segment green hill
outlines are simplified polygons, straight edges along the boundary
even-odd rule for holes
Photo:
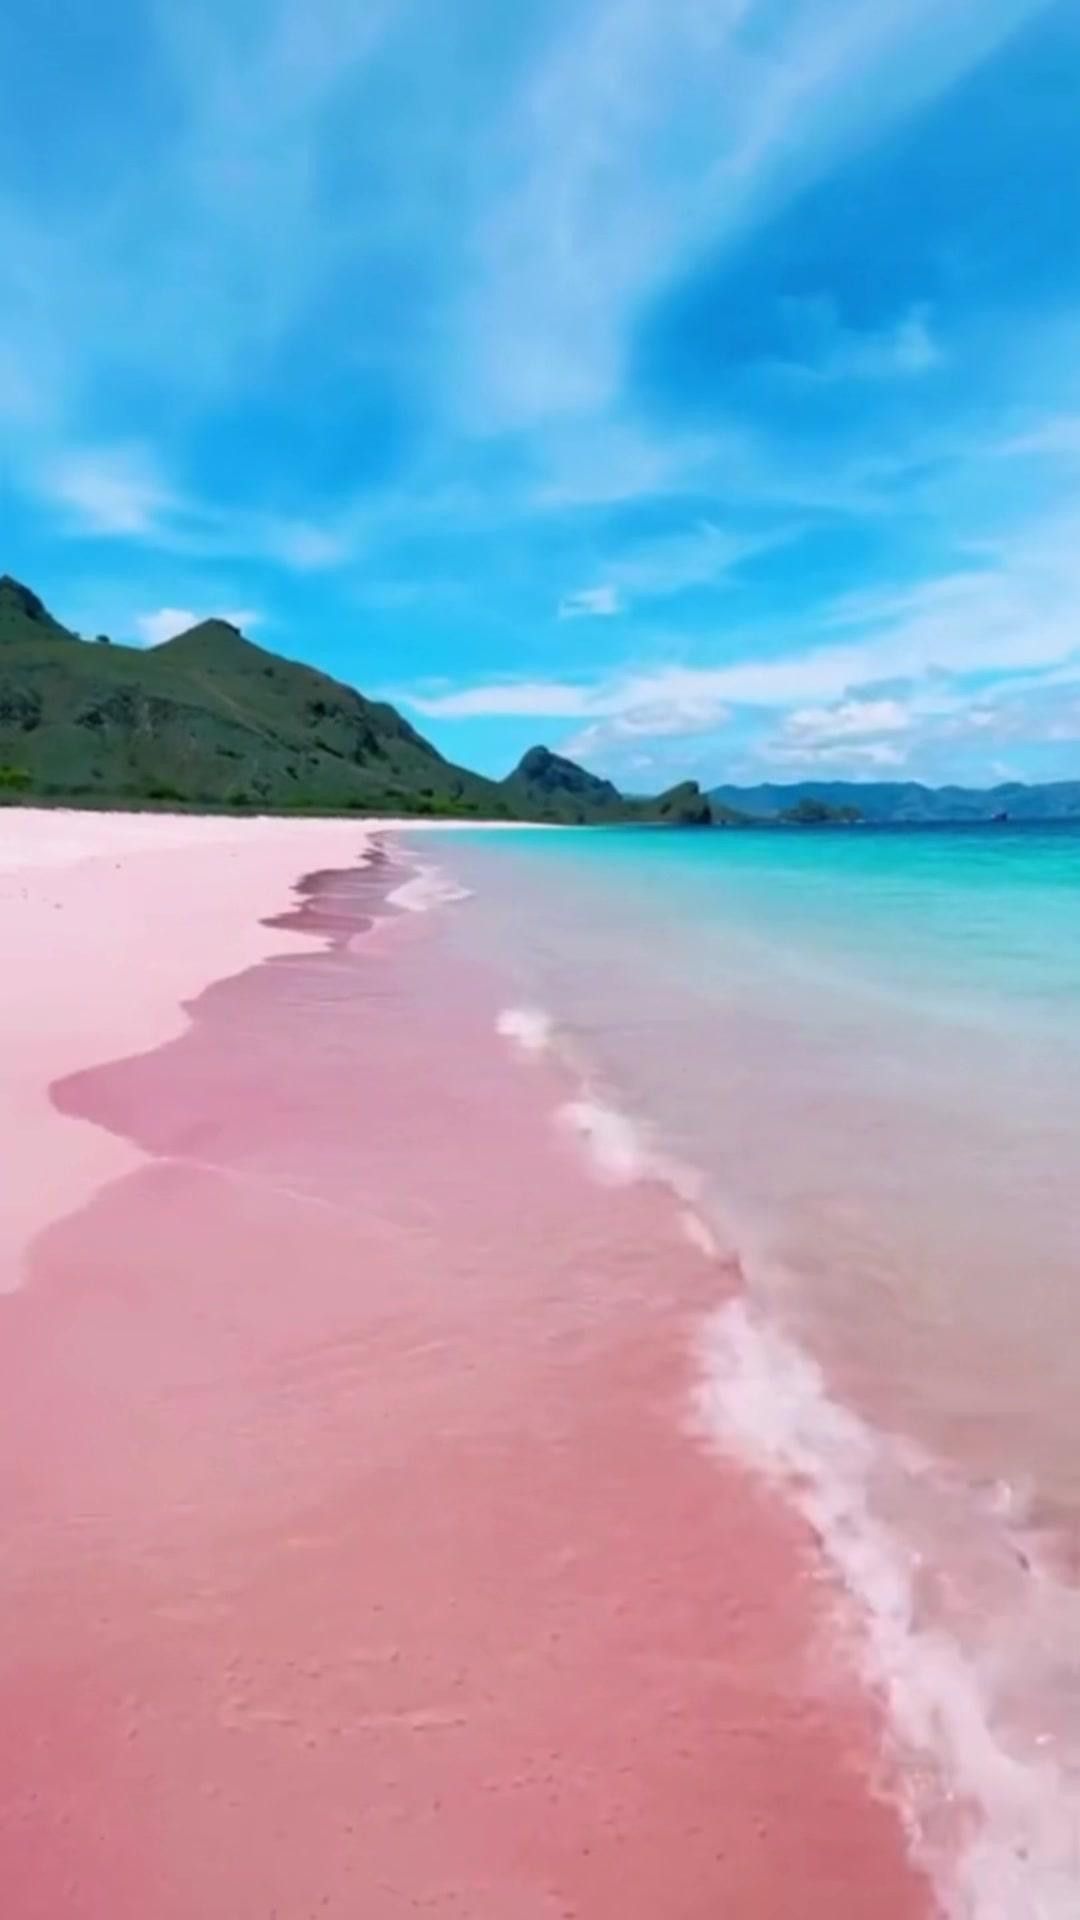
[[[6,576],[0,580],[0,781],[11,794],[86,802],[189,804],[193,806],[497,815],[510,810],[497,785],[449,763],[394,711],[319,672],[256,647],[225,621],[211,620],[152,650],[83,641],[60,625],[31,591]]]
[[[572,761],[552,752],[543,745],[528,750],[510,776],[501,783],[503,792],[516,814],[572,823],[605,819],[616,821],[627,818],[627,804],[612,783],[590,773]]]
[[[513,773],[501,784],[517,815],[572,824],[627,823],[663,823],[682,826],[712,824],[712,814],[708,801],[694,781],[685,782],[655,798],[636,799],[625,796],[609,781],[592,774],[574,762],[540,745],[528,750]]]
[[[627,800],[611,785],[544,748],[533,749],[505,782],[488,780],[446,761],[391,705],[372,701],[330,676],[256,646],[225,620],[208,620],[153,650],[87,641],[62,626],[31,590],[6,575],[0,578],[0,798],[103,805],[389,813],[461,817],[542,819],[588,823],[651,820],[680,824],[709,822],[709,805],[692,782],[654,800]]]

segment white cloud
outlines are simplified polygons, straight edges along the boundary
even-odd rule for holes
[[[853,698],[828,707],[799,708],[786,717],[783,730],[788,741],[806,746],[825,745],[910,730],[912,723],[911,708],[897,700],[889,698]]]
[[[347,202],[349,234],[339,229],[346,209],[324,192],[320,168],[341,102],[377,50],[394,7],[386,0],[267,0],[255,9],[234,0],[186,0],[185,5],[152,8],[159,57],[168,74],[178,122],[163,159],[137,184],[130,184],[122,204],[137,232],[122,237],[145,245],[145,223],[152,227],[154,274],[139,276],[143,307],[125,333],[130,350],[169,366],[183,383],[216,392],[243,373],[245,355],[263,352],[291,325],[325,272],[333,268],[348,237],[356,251],[376,223],[358,229],[353,203]],[[110,264],[125,291],[126,263],[118,246]],[[111,308],[117,307],[115,285],[107,289]]]
[[[796,0],[762,17],[743,0],[594,0],[565,16],[574,24],[553,39],[546,58],[508,98],[504,117],[481,154],[481,175],[497,189],[475,218],[473,271],[464,311],[463,403],[490,425],[528,424],[609,407],[619,389],[629,325],[646,295],[707,244],[714,252],[804,187],[872,130],[879,137],[894,119],[945,87],[1033,11],[1039,0],[953,0],[948,33],[941,32],[938,0]],[[894,368],[915,372],[933,350],[924,322],[915,315],[888,346]]]
[[[558,617],[562,620],[585,617],[614,617],[623,610],[616,585],[608,583],[591,588],[577,590],[564,596],[558,605]]]
[[[901,743],[894,736],[913,732],[913,703],[890,697],[852,697],[827,706],[797,708],[784,717],[778,733],[762,742],[759,750],[763,759],[790,766],[821,767],[842,770],[884,770],[903,766],[908,756],[908,741]]]
[[[142,644],[148,647],[153,647],[161,644],[196,625],[200,617],[193,610],[168,607],[163,607],[153,611],[137,615],[135,619],[135,627]]]
[[[456,719],[483,717],[526,717],[581,718],[589,712],[589,689],[562,682],[509,681],[489,683],[438,694],[402,691],[396,697],[419,713],[431,718]]]
[[[761,751],[763,758],[788,767],[827,768],[834,771],[894,770],[906,765],[907,752],[893,743],[883,742],[849,742],[832,745],[804,746],[782,741],[766,742]]]
[[[299,522],[271,522],[266,526],[265,535],[271,557],[277,557],[287,566],[298,572],[317,571],[341,564],[349,555],[349,543],[340,532]]]
[[[548,511],[611,504],[646,496],[664,495],[702,481],[727,450],[731,435],[691,435],[676,433],[657,438],[628,423],[609,418],[543,424],[539,441],[540,478],[528,501],[530,507]]]
[[[653,539],[608,567],[615,585],[631,596],[663,598],[691,587],[717,584],[735,571],[743,561],[784,545],[796,537],[800,528],[779,526],[765,533],[737,533],[705,520],[687,531]]]
[[[154,532],[173,503],[149,456],[141,449],[129,447],[82,448],[63,452],[46,463],[38,479],[41,492],[69,512],[76,531],[109,537],[142,537]]]
[[[186,0],[183,6],[142,6],[129,36],[139,58],[114,62],[99,75],[103,117],[118,127],[156,95],[167,105],[168,138],[143,140],[137,117],[129,140],[95,141],[95,165],[81,201],[76,162],[45,220],[36,193],[0,196],[0,255],[11,265],[0,315],[0,358],[13,357],[35,391],[48,394],[54,430],[76,417],[81,400],[103,368],[149,373],[175,393],[219,401],[246,377],[252,354],[266,355],[350,247],[380,240],[372,209],[359,224],[354,194],[337,201],[325,192],[320,162],[343,133],[339,99],[364,71],[397,9],[387,0],[267,0],[254,8],[244,0]],[[78,297],[57,299],[60,262]],[[355,148],[358,124],[352,119],[346,137]]]
[[[972,703],[957,702],[942,721],[939,730],[941,738],[951,741],[976,739],[981,742],[1006,741],[1069,743],[1080,740],[1080,657],[1060,673],[1050,673],[1040,680],[1007,683]]]
[[[794,702],[839,697],[851,685],[866,677],[863,654],[855,646],[761,660],[749,658],[714,667],[668,665],[626,673],[593,685],[557,681],[537,682],[495,681],[433,695],[404,691],[397,697],[430,718],[447,719],[490,716],[546,716],[556,718],[612,718],[631,713],[650,713],[663,732],[663,715],[707,714],[733,704],[781,708]]]
[[[657,700],[650,704],[626,706],[588,724],[573,734],[563,745],[570,757],[583,758],[625,750],[628,743],[664,739],[685,739],[719,731],[730,718],[730,710],[709,692],[695,697]]]
[[[73,535],[134,541],[164,551],[205,559],[236,557],[259,558],[302,573],[339,567],[355,555],[365,533],[356,514],[341,515],[336,523],[323,526],[270,514],[226,507],[187,496],[169,482],[148,449],[132,445],[115,447],[65,448],[44,459],[33,476],[33,492],[65,515],[64,530]]]
[[[1057,674],[1072,682],[1080,673],[1080,635],[1073,610],[1080,601],[1080,516],[1066,515],[1017,529],[980,568],[841,599],[814,616],[812,629],[841,636],[825,644],[807,645],[806,623],[772,639],[775,650],[763,656],[752,636],[724,635],[725,659],[712,666],[672,663],[634,668],[589,683],[558,680],[484,683],[427,695],[403,693],[400,697],[430,718],[531,715],[659,734],[705,728],[729,707],[795,710],[781,744],[829,751],[879,735],[909,732],[904,720],[945,719],[960,704],[986,706],[954,691],[973,676],[996,675],[1045,687]],[[888,682],[909,682],[914,692],[902,701],[872,690]]]
[[[650,672],[625,675],[610,682],[590,686],[561,681],[499,682],[432,694],[402,692],[396,697],[429,718],[530,717],[610,722],[612,733],[656,736],[701,731],[724,720],[728,695],[723,691],[728,671],[666,667]]]
[[[1033,456],[1046,456],[1070,460],[1080,458],[1080,414],[1064,413],[1044,419],[1023,432],[1002,441],[992,450],[1002,457]]]
[[[564,596],[558,610],[560,618],[616,615],[633,599],[669,598],[690,587],[717,586],[735,572],[740,562],[789,542],[801,529],[781,526],[762,534],[739,534],[704,520],[692,528],[643,541],[637,548],[605,563],[606,583],[597,587],[579,590]]]
[[[260,616],[257,611],[250,609],[229,610],[213,615],[175,607],[162,607],[155,610],[136,615],[134,623],[140,644],[149,647],[158,646],[211,617],[217,617],[242,630],[247,630],[258,624]]]

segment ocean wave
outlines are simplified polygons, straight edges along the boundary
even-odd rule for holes
[[[689,1207],[698,1201],[703,1184],[697,1172],[661,1150],[651,1129],[619,1108],[587,1091],[578,1098],[564,1103],[557,1111],[557,1121],[580,1141],[593,1172],[608,1184],[620,1185],[649,1179],[664,1185]],[[704,1221],[697,1221],[702,1231],[706,1231]]]
[[[994,1652],[979,1657],[937,1620],[919,1617],[920,1556],[907,1539],[875,1511],[874,1489],[897,1473],[934,1471],[832,1398],[815,1363],[742,1297],[717,1309],[704,1331],[697,1410],[700,1428],[713,1444],[744,1461],[783,1489],[805,1518],[856,1610],[853,1642],[864,1679],[884,1702],[901,1766],[904,1807],[915,1850],[933,1871],[947,1912],[957,1920],[1075,1920],[1080,1910],[1080,1785],[1069,1759],[1055,1755],[1050,1733],[1029,1735],[1025,1745],[1005,1731],[992,1707]],[[1069,1596],[1046,1594],[1047,1576],[1034,1569],[1017,1574],[1029,1587],[1031,1616]]]
[[[442,869],[433,864],[423,864],[404,882],[387,896],[389,904],[407,912],[422,913],[470,898],[472,891],[463,887]]]
[[[1033,1560],[1012,1529],[1018,1503],[1001,1487],[981,1501],[975,1488],[951,1486],[937,1463],[906,1442],[876,1429],[831,1395],[816,1362],[753,1302],[756,1249],[726,1222],[713,1225],[701,1175],[665,1153],[650,1127],[587,1090],[558,1109],[557,1120],[578,1138],[594,1176],[611,1185],[658,1180],[672,1191],[684,1236],[705,1256],[736,1263],[746,1283],[744,1291],[714,1311],[702,1331],[693,1424],[700,1438],[772,1482],[805,1518],[845,1600],[839,1640],[863,1682],[883,1704],[902,1811],[913,1855],[931,1873],[948,1920],[1076,1920],[1080,1912],[1080,1755],[1070,1750],[1061,1728],[1019,1726],[997,1707],[1005,1679],[1031,1661],[1037,1697],[1049,1699],[1062,1647],[1080,1645],[1079,1597]],[[885,1515],[914,1504],[922,1506],[944,1539],[962,1539],[1009,1580],[1009,1611],[998,1609],[969,1643],[925,1597],[926,1558],[917,1534]]]
[[[496,1029],[500,1036],[511,1042],[518,1051],[529,1057],[538,1057],[550,1051],[554,1037],[554,1024],[550,1016],[541,1009],[530,1007],[509,1007],[499,1013],[496,1020]]]

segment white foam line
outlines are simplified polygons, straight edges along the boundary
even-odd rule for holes
[[[667,1186],[689,1209],[699,1200],[702,1182],[696,1171],[658,1149],[650,1129],[611,1104],[587,1092],[583,1096],[560,1107],[556,1116],[561,1125],[573,1132],[583,1146],[592,1171],[607,1184],[624,1185],[641,1180],[651,1180]]]
[[[462,887],[437,866],[424,864],[406,881],[387,896],[390,904],[405,912],[422,913],[472,897],[469,890]]]
[[[557,1116],[581,1141],[592,1169],[607,1184],[624,1185],[648,1177],[652,1169],[652,1156],[644,1131],[618,1110],[593,1098],[583,1098],[563,1104]]]
[[[510,1007],[501,1011],[496,1018],[496,1031],[526,1057],[537,1058],[550,1051],[554,1036],[554,1024],[550,1016],[541,1009],[530,1007]]]
[[[873,1483],[890,1468],[889,1442],[830,1397],[816,1365],[739,1298],[712,1315],[703,1344],[703,1378],[698,1403],[701,1425],[713,1444],[749,1463],[783,1489],[807,1519],[845,1589],[858,1606],[857,1646],[864,1677],[884,1700],[901,1756],[912,1844],[934,1873],[948,1914],[956,1920],[1076,1920],[1080,1912],[1080,1798],[1076,1782],[1051,1756],[1013,1753],[992,1720],[986,1689],[974,1658],[943,1628],[919,1625],[916,1600],[917,1558],[871,1507]],[[954,1850],[934,1833],[948,1806],[975,1812],[977,1829]]]
[[[739,1296],[710,1315],[702,1340],[702,1378],[695,1408],[698,1428],[710,1444],[771,1480],[801,1510],[852,1605],[852,1647],[862,1681],[883,1701],[898,1761],[902,1807],[913,1853],[932,1875],[948,1920],[1080,1920],[1080,1780],[1045,1735],[1024,1752],[1011,1750],[993,1715],[991,1683],[978,1661],[943,1625],[925,1625],[918,1613],[919,1555],[874,1508],[874,1492],[891,1479],[933,1476],[933,1464],[871,1426],[830,1396],[820,1369],[780,1329]],[[558,1109],[558,1121],[576,1136],[596,1177],[615,1186],[648,1179],[665,1183],[680,1203],[679,1224],[689,1242],[708,1257],[729,1258],[699,1209],[702,1182],[696,1172],[659,1151],[647,1127],[587,1092]]]

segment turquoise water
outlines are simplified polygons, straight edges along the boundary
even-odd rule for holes
[[[594,1156],[610,1147],[610,1177],[673,1178],[717,1255],[717,1312],[695,1355],[714,1439],[776,1480],[804,1511],[834,1573],[862,1611],[858,1651],[923,1779],[937,1768],[950,1804],[973,1806],[978,1827],[949,1911],[991,1915],[1080,1913],[1080,827],[674,833],[643,829],[450,835],[439,854],[472,895],[453,915],[453,937],[499,968],[510,1007],[527,1014],[577,1088]]]
[[[942,1003],[953,1016],[1007,1012],[1020,1020],[1072,1021],[1080,1038],[1080,822],[1075,826],[743,832],[673,834],[634,829],[511,836],[514,857],[557,884],[626,892],[699,932],[733,930],[769,949],[773,964],[822,973],[853,990]]]
[[[953,1448],[988,1368],[1024,1369],[1039,1417],[1020,1401],[986,1444],[987,1469],[1004,1473],[1017,1464],[1080,1495],[1080,1366],[1071,1355],[1080,1320],[1080,1212],[1073,1199],[1080,1150],[1080,829],[995,829],[667,833],[641,829],[455,837],[453,864],[475,894],[458,934],[501,954],[521,999],[550,1013],[582,1069],[704,1177],[714,1224],[761,1249],[800,1331],[848,1376],[849,1388]],[[926,1343],[956,1338],[969,1378],[949,1379],[938,1402],[926,1389]]]

